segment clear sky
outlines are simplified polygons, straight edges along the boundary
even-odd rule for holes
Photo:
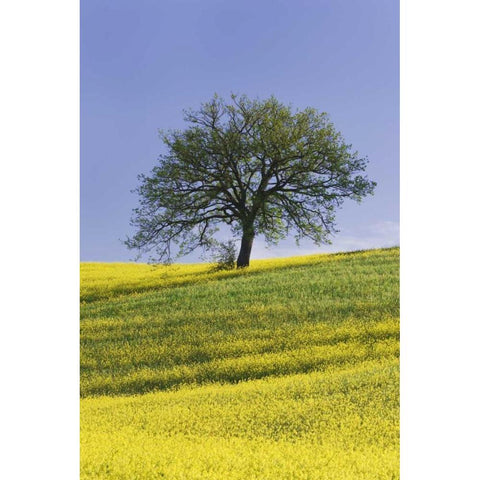
[[[130,191],[137,186],[137,174],[149,172],[164,149],[157,130],[184,127],[182,109],[197,107],[216,93],[226,97],[232,92],[262,98],[272,95],[296,108],[311,106],[328,113],[336,127],[361,155],[369,158],[368,176],[378,183],[375,195],[359,204],[347,201],[337,215],[338,234],[332,238],[332,245],[317,247],[305,241],[298,248],[292,239],[283,240],[276,249],[266,249],[261,238],[256,239],[252,252],[254,258],[391,246],[399,244],[399,16],[397,0],[248,0],[240,2],[220,0],[81,0],[81,261],[130,261],[136,256],[121,243],[132,230],[128,223],[138,198]],[[193,254],[182,261],[197,261],[200,255]]]

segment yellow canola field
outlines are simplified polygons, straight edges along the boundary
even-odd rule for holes
[[[362,480],[398,478],[398,362],[393,359],[379,362],[365,362],[353,368],[265,379],[233,385],[214,385],[127,397],[102,397],[82,399],[82,478],[87,479],[202,479],[299,479]]]
[[[248,271],[213,272],[206,264],[159,266],[132,264],[81,264],[81,480],[225,479],[394,480],[399,479],[399,339],[398,248],[340,254],[255,261]]]

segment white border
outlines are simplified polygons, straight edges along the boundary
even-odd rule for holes
[[[2,374],[1,416],[2,458],[0,465],[0,479],[37,479],[62,480],[79,478],[78,408],[79,404],[78,293],[79,231],[79,6],[77,1],[54,0],[30,1],[2,2],[0,9],[0,41],[2,69],[0,100],[1,161],[0,188],[2,214],[1,253],[2,301],[0,347]]]
[[[477,389],[478,377],[478,309],[476,302],[478,295],[478,214],[476,210],[479,176],[478,137],[479,88],[478,47],[480,43],[478,24],[479,10],[478,2],[462,0],[457,2],[405,0],[401,2],[401,302],[401,480],[407,480],[479,478],[478,455],[479,410]]]

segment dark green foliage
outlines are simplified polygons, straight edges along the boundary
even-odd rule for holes
[[[187,112],[184,119],[191,125],[184,130],[170,131],[161,135],[167,150],[149,176],[141,175],[138,190],[140,205],[134,212],[132,224],[136,229],[136,234],[125,242],[128,247],[144,252],[153,250],[156,257],[163,261],[172,259],[172,244],[178,244],[179,255],[188,254],[198,247],[209,248],[220,223],[229,225],[234,236],[242,239],[237,266],[248,266],[253,239],[258,235],[263,235],[268,243],[273,244],[293,232],[297,240],[306,236],[318,244],[328,242],[330,234],[334,232],[334,211],[347,197],[359,201],[373,191],[375,184],[363,175],[367,162],[352,150],[325,114],[308,107],[302,111],[294,111],[273,97],[262,101],[232,95],[230,104],[216,96],[197,111]]]

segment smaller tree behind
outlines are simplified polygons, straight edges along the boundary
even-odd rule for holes
[[[225,242],[219,242],[211,247],[212,253],[211,257],[214,262],[213,270],[216,271],[226,270],[230,270],[235,268],[236,255],[236,246],[234,240],[231,239]]]
[[[240,251],[237,260],[237,267],[248,267],[254,238],[261,234],[269,244],[274,244],[293,232],[297,240],[310,237],[316,244],[328,243],[330,235],[334,232],[334,211],[347,197],[359,201],[373,191],[375,184],[362,174],[366,168],[367,161],[352,150],[330,121],[326,113],[320,113],[312,108],[294,112],[273,97],[263,101],[232,95],[230,105],[217,96],[196,111],[187,112],[184,119],[191,125],[183,131],[177,130],[161,134],[167,150],[149,176],[140,175],[141,184],[136,190],[140,198],[140,205],[134,212],[131,224],[137,229],[135,235],[126,241],[126,246],[143,251],[155,250],[157,260],[170,261],[172,257],[172,244],[178,244],[178,256],[187,254],[200,247],[209,248],[214,242],[213,238],[219,224],[229,224],[234,236],[241,239]]]

